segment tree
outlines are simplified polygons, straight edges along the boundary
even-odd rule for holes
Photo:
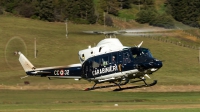
[[[29,18],[33,16],[35,12],[35,7],[33,3],[35,2],[32,3],[32,0],[22,0],[18,5],[19,14],[23,16],[24,17]]]
[[[0,5],[0,15],[3,14],[3,11]]]
[[[165,13],[161,15],[159,14],[154,6],[155,2],[154,4],[154,0],[142,0],[141,3],[142,1],[143,5],[142,9],[138,12],[136,16],[137,16],[136,21],[140,23],[149,23],[149,25],[157,26],[159,27],[170,28],[174,28],[174,23],[171,17],[166,14]]]
[[[19,0],[8,0],[4,2],[5,11],[12,13],[14,13],[16,7],[18,6]]]
[[[93,0],[87,0],[87,1],[86,5],[87,3],[86,8],[86,19],[90,22],[88,23],[92,24],[96,23],[96,18],[94,5]]]
[[[104,23],[104,13],[105,13],[103,9],[101,7],[101,2],[103,1],[98,1],[95,5],[95,12],[96,18],[96,22],[103,25]]]
[[[35,15],[41,20],[46,20],[51,22],[54,21],[54,7],[52,3],[54,2],[51,0],[44,0],[46,1],[41,1],[37,3],[39,4],[36,4],[36,10]]]
[[[157,15],[154,19],[149,22],[149,26],[150,25],[161,27],[168,28],[169,29],[170,28],[174,28],[174,23],[172,19],[170,19],[172,18],[164,14],[162,15]]]
[[[96,22],[96,18],[95,11],[94,7],[93,0],[84,0],[86,1],[79,0],[73,1],[75,0],[68,0],[67,3],[65,10],[66,12],[66,17],[72,21],[76,23],[85,23],[89,24],[87,23],[94,24]]]
[[[130,0],[119,0],[121,9],[127,9],[131,8],[131,5],[132,1]]]
[[[191,1],[185,0],[167,0],[166,4],[168,7],[169,13],[173,16],[174,20],[175,18],[176,20],[188,25],[196,27],[200,27],[199,21],[200,15],[200,1],[198,0],[189,0]]]
[[[140,10],[142,11],[138,12],[136,16],[137,16],[136,21],[143,24],[144,23],[148,23],[153,20],[156,15],[157,14],[153,11],[151,10]]]
[[[118,15],[119,8],[120,4],[117,0],[103,0],[100,2],[100,6],[102,10],[105,10],[103,11],[109,13],[107,14],[112,14],[116,16]]]
[[[109,15],[105,15],[105,25],[109,26],[113,26],[113,22],[111,17]]]

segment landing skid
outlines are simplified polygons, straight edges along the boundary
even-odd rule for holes
[[[96,82],[92,88],[86,88],[85,91],[93,90],[98,89],[106,88],[118,86],[120,89],[122,85],[125,85],[130,81],[128,80],[123,83],[119,82],[121,83],[110,82],[115,84],[112,85],[102,86],[95,87],[97,83]]]
[[[155,86],[153,85],[157,84],[157,80],[154,80],[154,82],[150,84],[147,84],[144,79],[140,79],[142,80],[138,80],[131,83],[134,83],[142,81],[144,82],[144,85],[139,86],[135,86],[123,88],[120,87],[124,85],[125,85],[130,81],[128,80],[123,83],[120,82],[120,83],[111,82],[115,84],[112,85],[102,86],[95,87],[97,83],[96,82],[92,88],[86,88],[85,91],[88,91],[93,90],[106,88],[118,86],[119,88],[112,91],[120,91],[128,89],[132,89],[146,87]]]
[[[149,87],[153,86],[157,84],[157,80],[153,80],[155,81],[149,84],[146,84],[138,86],[134,86],[123,88],[116,89],[112,91],[120,91],[129,89],[133,89],[145,87]]]

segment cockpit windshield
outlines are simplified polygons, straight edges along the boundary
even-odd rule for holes
[[[151,50],[149,50],[145,48],[141,48],[133,47],[132,49],[131,47],[132,54],[134,58],[142,56],[153,57],[150,51]]]
[[[151,53],[148,49],[144,48],[140,48],[142,54],[149,57],[153,57]]]

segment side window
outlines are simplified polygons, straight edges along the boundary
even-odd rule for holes
[[[124,52],[123,55],[123,64],[126,64],[131,62],[131,60],[130,56],[128,52]]]
[[[99,67],[100,65],[100,61],[99,57],[95,57],[93,60],[92,67],[95,68]]]
[[[108,65],[109,60],[108,57],[109,56],[105,56],[101,58],[101,66],[105,66]]]
[[[111,60],[110,63],[112,64],[116,64],[117,62],[117,53],[113,53],[111,56]]]
[[[88,67],[90,73],[92,70],[92,59],[87,60],[89,61],[89,66]]]

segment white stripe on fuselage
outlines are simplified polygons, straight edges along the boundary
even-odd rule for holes
[[[88,79],[88,80],[93,81],[97,81],[102,82],[107,80],[111,80],[119,78],[123,76],[131,75],[140,72],[136,69],[132,70],[130,70],[126,71],[113,73],[108,75],[104,75],[97,77]]]

